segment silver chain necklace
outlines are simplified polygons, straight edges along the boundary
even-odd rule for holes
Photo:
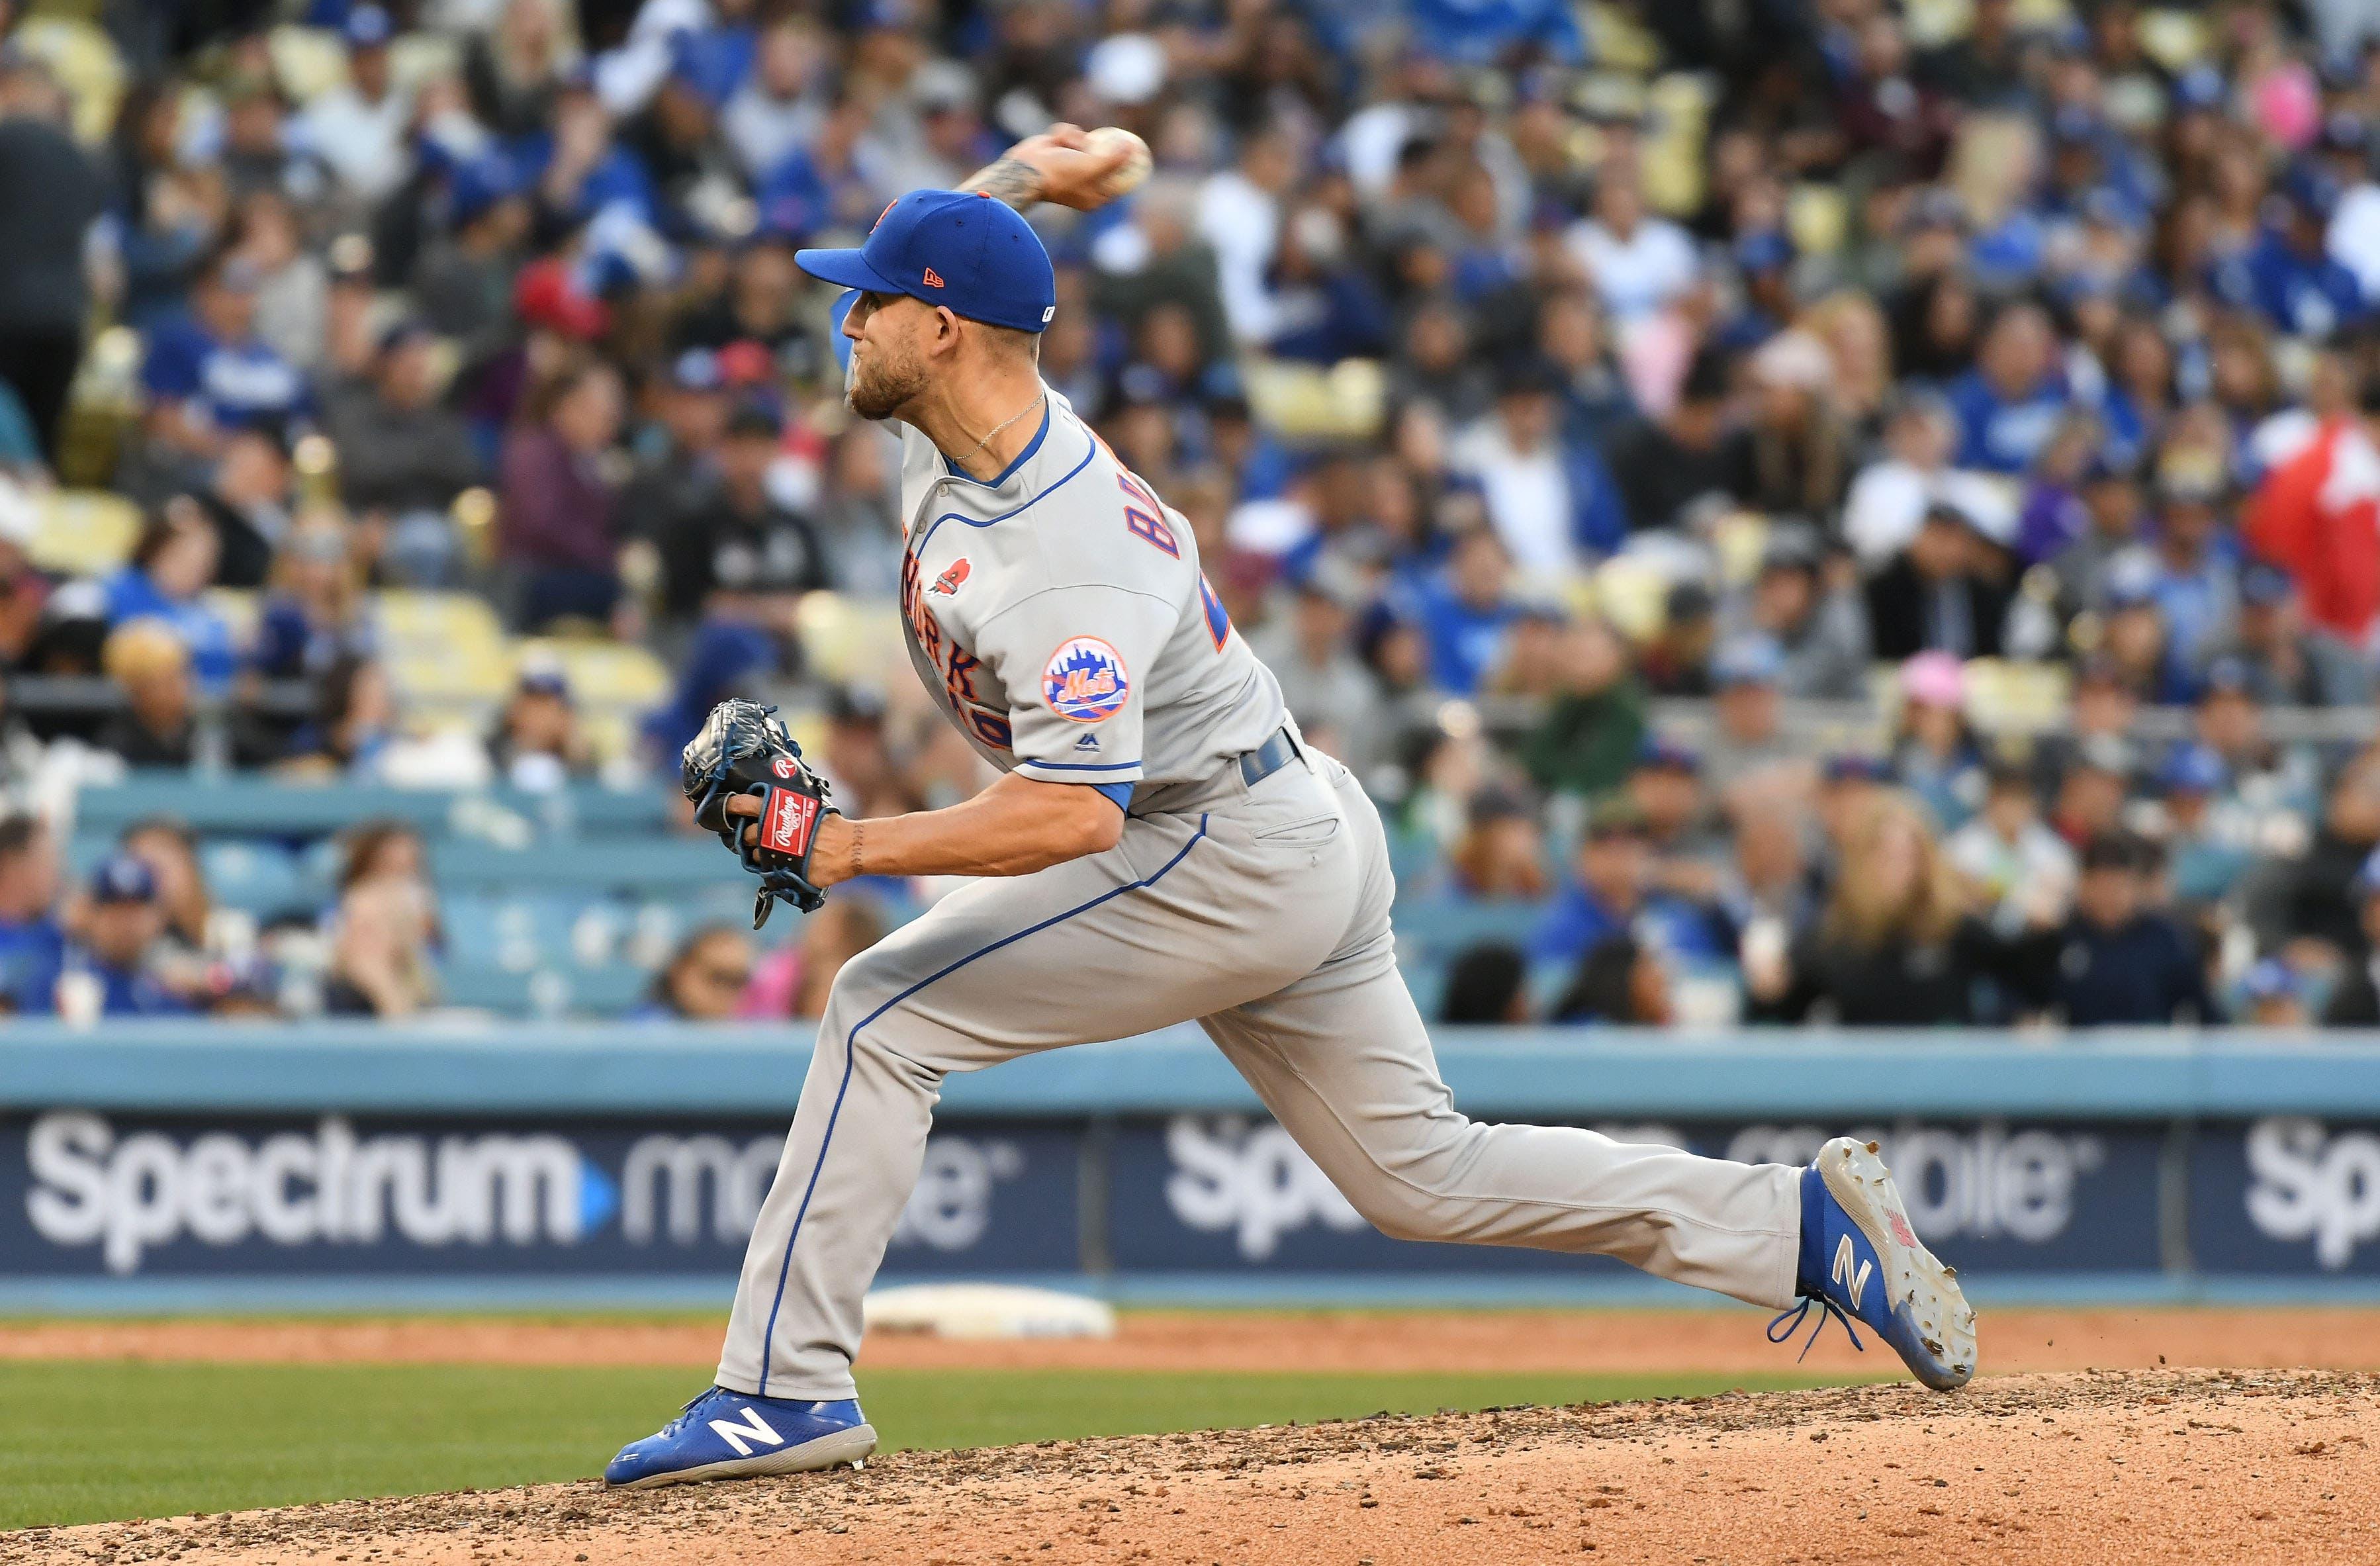
[[[1046,389],[1016,414],[996,425],[968,451],[950,460],[954,467],[963,467],[964,463],[985,448],[1000,432],[1042,405],[1046,398]]]

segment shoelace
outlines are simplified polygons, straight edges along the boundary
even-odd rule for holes
[[[672,1419],[662,1433],[665,1435],[674,1434],[686,1424],[694,1416],[697,1407],[722,1390],[714,1386],[705,1389],[683,1405],[677,1416]]]
[[[1852,1317],[1828,1297],[1821,1295],[1803,1295],[1797,1305],[1780,1313],[1768,1323],[1767,1333],[1771,1343],[1787,1343],[1801,1328],[1803,1320],[1814,1306],[1819,1309],[1819,1319],[1803,1343],[1797,1364],[1805,1359],[1810,1348],[1823,1332],[1823,1328],[1830,1317],[1840,1322],[1855,1351],[1864,1353],[1864,1347],[1853,1328]]]

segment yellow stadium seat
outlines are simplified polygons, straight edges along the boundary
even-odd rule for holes
[[[40,517],[30,552],[35,564],[46,570],[67,574],[96,576],[113,571],[128,559],[141,526],[141,513],[131,502],[109,492],[91,490],[60,490],[35,497]]]
[[[501,698],[512,679],[515,661],[492,608],[485,600],[468,593],[390,590],[378,595],[379,616],[388,669],[403,698],[428,708],[491,704]]]
[[[126,68],[113,40],[91,18],[47,13],[28,18],[11,36],[10,42],[46,67],[70,98],[74,135],[80,140],[94,146],[105,141],[126,85]]]
[[[328,30],[286,24],[273,29],[267,40],[274,75],[289,99],[301,105],[346,80],[346,48],[338,34]]]
[[[2056,729],[2064,719],[2070,695],[2070,676],[2065,665],[1976,659],[1967,664],[1968,716],[1978,727],[1994,732],[2035,733]]]
[[[804,596],[795,623],[808,666],[829,681],[886,686],[907,666],[898,617],[889,603],[821,591]]]
[[[514,678],[523,664],[540,662],[558,664],[570,682],[574,700],[584,710],[610,708],[641,711],[657,705],[667,697],[671,685],[670,672],[649,649],[638,645],[607,640],[571,638],[531,638],[516,643],[513,657]]]

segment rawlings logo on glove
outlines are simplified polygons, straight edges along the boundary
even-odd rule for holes
[[[826,894],[808,876],[821,819],[830,811],[828,784],[808,768],[773,710],[739,698],[716,705],[701,731],[682,752],[682,784],[686,796],[694,804],[696,823],[714,832],[762,882],[755,903],[754,929],[764,926],[776,900],[787,901],[807,913],[822,905]],[[741,795],[760,800],[757,822],[728,812],[727,801]]]

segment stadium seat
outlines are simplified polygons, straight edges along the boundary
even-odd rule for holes
[[[520,972],[479,963],[455,963],[440,969],[440,1001],[446,1005],[489,1011],[515,1016],[615,1015],[633,1007],[650,987],[650,975],[623,965],[593,969],[538,968]]]
[[[39,518],[30,552],[35,564],[46,570],[68,575],[103,576],[120,566],[128,557],[142,522],[140,508],[119,495],[93,490],[59,490],[37,497]]]
[[[125,89],[127,73],[121,53],[99,22],[95,5],[87,15],[66,15],[55,6],[24,20],[10,35],[9,43],[42,64],[66,91],[72,103],[72,127],[75,136],[89,146],[105,141]]]
[[[391,590],[378,594],[377,603],[382,644],[389,671],[402,696],[425,710],[490,708],[503,698],[514,674],[516,663],[492,604],[485,599],[468,593]]]
[[[268,920],[277,916],[309,912],[320,905],[320,891],[302,871],[298,856],[275,844],[252,841],[212,841],[200,844],[200,867],[212,900]]]

